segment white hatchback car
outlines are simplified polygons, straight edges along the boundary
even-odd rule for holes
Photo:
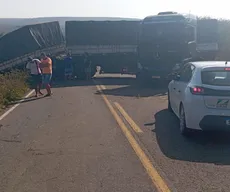
[[[186,64],[174,78],[169,84],[168,89],[168,109],[176,114],[180,121],[180,130],[183,135],[187,135],[190,129],[203,130],[230,130],[230,62],[218,61],[201,61],[199,62],[191,62]]]

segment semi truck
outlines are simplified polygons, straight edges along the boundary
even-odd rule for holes
[[[121,73],[123,68],[128,68],[129,71],[134,71],[136,63],[137,55],[136,56],[137,40],[140,20],[132,21],[120,20],[122,21],[67,21],[66,24],[65,34],[66,40],[66,46],[68,53],[70,53],[72,57],[72,61],[75,69],[76,76],[81,79],[85,79],[84,66],[84,53],[88,53],[92,64],[92,72],[91,77],[95,74],[96,70],[96,66],[100,66],[101,70],[102,70],[106,73]]]
[[[157,77],[161,79],[168,79],[176,63],[180,63],[184,59],[190,56],[191,47],[195,49],[200,54],[208,59],[212,56],[216,54],[218,50],[217,31],[218,29],[217,24],[217,20],[213,19],[208,19],[200,20],[195,16],[191,14],[182,14],[175,12],[161,12],[157,15],[145,17],[141,23],[138,41],[137,53],[138,57],[137,68],[136,73],[137,79],[144,80],[149,80],[153,76]]]
[[[0,38],[0,72],[16,67],[22,66],[27,61],[28,57],[36,57],[40,56],[41,52],[45,52],[54,55],[61,53],[66,51],[65,47],[65,43],[63,34],[60,28],[59,22],[47,22],[49,23],[44,23],[33,25],[27,25],[5,35]]]

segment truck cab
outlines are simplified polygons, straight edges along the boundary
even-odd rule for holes
[[[185,58],[189,55],[188,42],[196,42],[197,26],[197,17],[191,14],[185,15],[174,12],[161,12],[156,15],[147,17],[142,20],[140,29],[139,33],[137,53],[138,53],[138,58],[137,77],[148,79],[153,77],[151,76],[157,76],[161,78],[166,78],[171,71],[175,64]]]

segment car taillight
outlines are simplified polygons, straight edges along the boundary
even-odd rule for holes
[[[204,93],[204,88],[196,86],[194,87],[190,87],[190,91],[192,94],[199,95],[203,95]]]
[[[230,71],[230,68],[228,67],[223,70],[227,71]]]

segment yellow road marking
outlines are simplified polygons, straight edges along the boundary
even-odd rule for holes
[[[115,110],[105,95],[104,95],[102,90],[100,86],[96,85],[98,90],[99,91],[100,91],[103,98],[112,115],[113,115],[118,124],[122,130],[124,134],[128,140],[136,154],[139,158],[141,162],[146,170],[152,181],[156,187],[159,192],[170,192],[170,190],[166,183],[164,182],[163,178],[159,175],[157,171],[153,166],[151,162],[147,156],[141,148],[133,136],[124,123]]]
[[[115,102],[114,104],[120,112],[124,117],[126,120],[128,122],[135,132],[140,133],[144,132],[140,129],[140,128],[133,120],[122,107],[119,103]]]

